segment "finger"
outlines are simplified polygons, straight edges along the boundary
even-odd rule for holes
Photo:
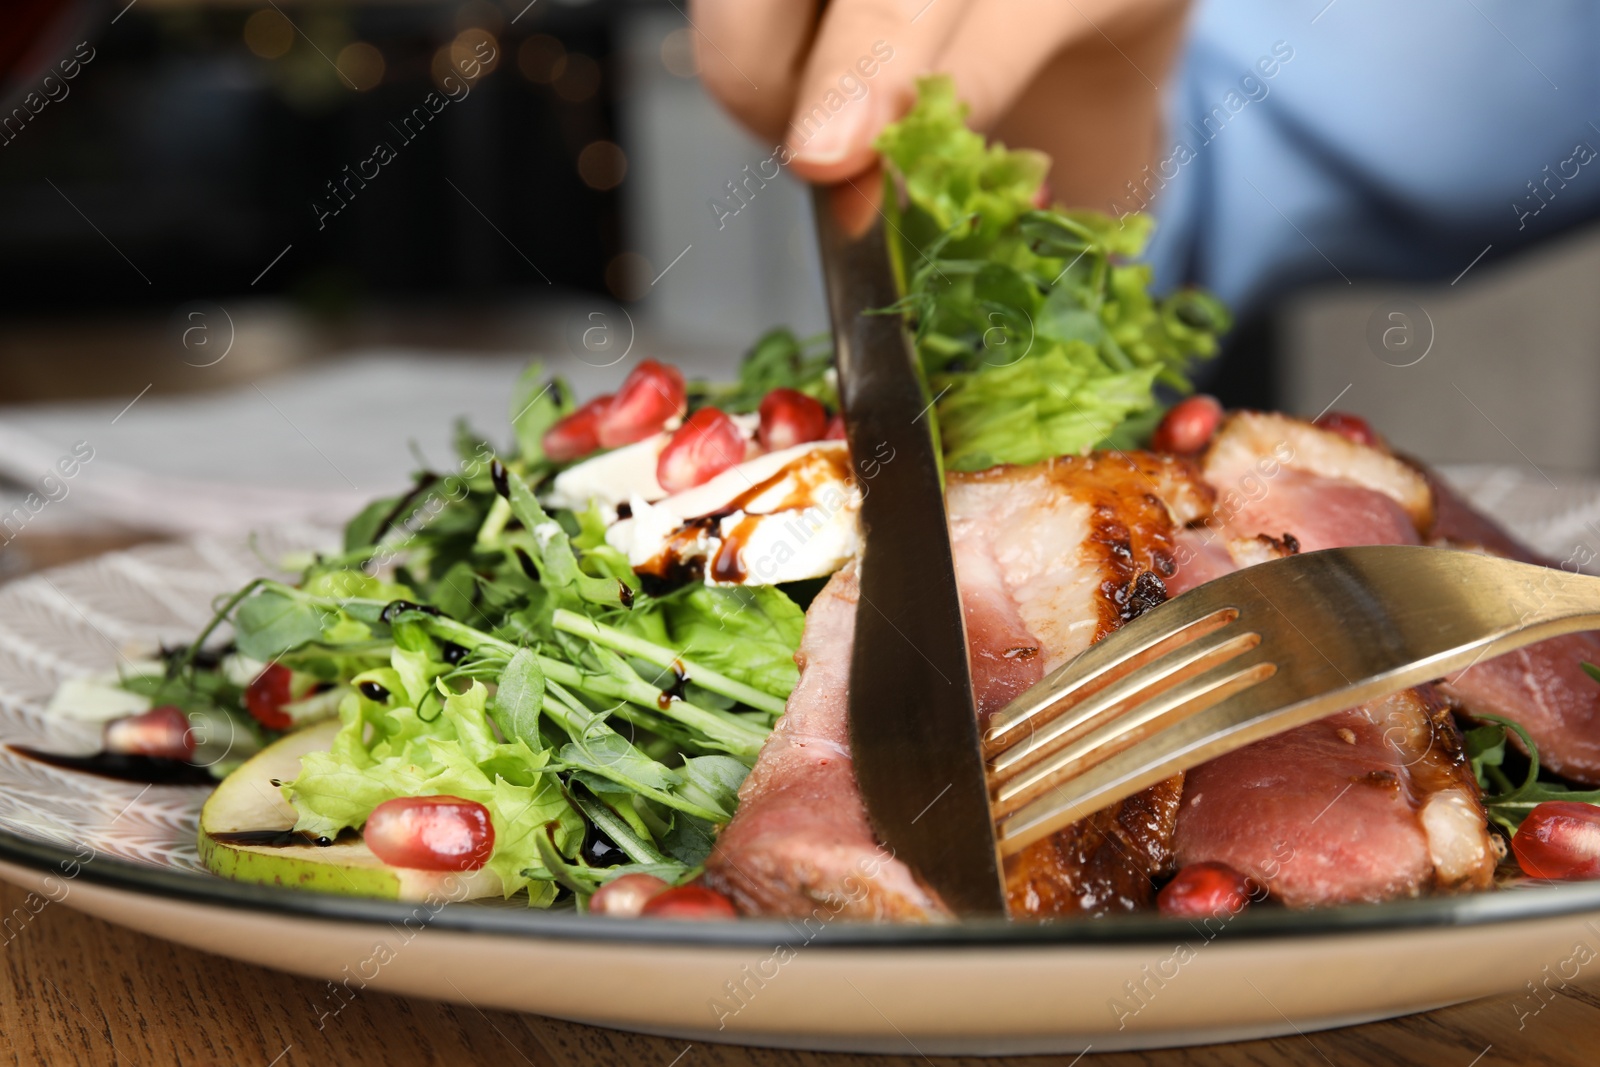
[[[978,0],[967,8],[936,63],[953,77],[959,97],[969,105],[969,122],[977,129],[988,129],[1004,116],[1056,55],[1085,42],[1117,51],[1116,37],[1175,8],[1181,13],[1182,5],[1166,0]]]
[[[881,167],[875,164],[865,171],[832,187],[829,191],[829,204],[835,218],[845,233],[853,237],[859,237],[867,231],[882,212],[881,202],[883,187]]]
[[[815,32],[817,0],[690,0],[687,13],[693,33],[701,80],[709,92],[743,124],[762,137],[774,140],[781,138],[793,104],[804,59]]]
[[[827,10],[802,76],[787,136],[795,175],[816,182],[836,182],[860,173],[877,161],[872,144],[885,125],[902,115],[915,97],[915,78],[931,72],[937,56],[971,0],[837,0]]]

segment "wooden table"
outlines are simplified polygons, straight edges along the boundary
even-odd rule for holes
[[[916,1055],[874,1057],[764,1050],[640,1036],[532,1016],[363,992],[333,1021],[317,1027],[324,984],[187,949],[52,904],[8,941],[0,937],[0,1064],[234,1064],[257,1067],[333,1064],[340,1066],[493,1063],[500,1067],[639,1064],[660,1067],[704,1067],[749,1064],[790,1067],[869,1063],[897,1067],[933,1062]],[[1398,1020],[1264,1041],[1156,1052],[1096,1055],[1094,1067],[1206,1065],[1324,1065],[1398,1064],[1422,1067],[1492,1067],[1505,1064],[1591,1065],[1600,1059],[1600,978],[1572,984],[1520,1028],[1513,996],[1499,997]],[[8,574],[129,543],[134,535],[17,542]],[[23,891],[0,884],[0,916],[23,905]],[[1071,1064],[1071,1056],[1023,1058],[1004,1062],[1019,1064]],[[978,1064],[976,1059],[940,1059],[939,1063]]]

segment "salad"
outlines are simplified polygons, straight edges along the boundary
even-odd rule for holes
[[[584,908],[604,886],[684,887],[652,907],[697,900],[693,883],[719,829],[735,812],[738,790],[798,680],[795,658],[809,598],[857,550],[859,491],[844,438],[828,342],[777,329],[755,341],[731,382],[688,382],[673,368],[644,359],[611,394],[578,404],[563,382],[530,365],[509,398],[510,434],[500,438],[458,425],[456,469],[419,471],[405,491],[373,502],[346,523],[340,548],[298,561],[293,580],[259,579],[219,601],[214,620],[191,643],[113,682],[135,712],[107,725],[106,749],[133,757],[203,765],[224,782],[207,805],[200,841],[206,865],[224,877],[410,897],[455,877],[467,896],[519,897],[535,908],[569,900]],[[881,138],[893,175],[907,296],[897,309],[913,326],[951,469],[1027,462],[1145,435],[1161,412],[1156,388],[1187,389],[1187,363],[1214,351],[1227,314],[1198,291],[1153,299],[1148,268],[1131,263],[1149,235],[1149,221],[1040,207],[1047,159],[989,144],[966,127],[950,81],[929,78],[913,111]],[[113,700],[73,682],[57,701]],[[719,515],[683,536],[684,512]]]

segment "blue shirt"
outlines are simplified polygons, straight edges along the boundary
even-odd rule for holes
[[[1452,281],[1489,248],[1479,266],[1600,214],[1600,4],[1592,0],[1332,0],[1200,0],[1175,80],[1167,86],[1170,144],[1162,159],[1113,209],[1135,209],[1148,199],[1159,223],[1149,254],[1161,289],[1189,282],[1208,287],[1245,318],[1294,287],[1367,278]]]

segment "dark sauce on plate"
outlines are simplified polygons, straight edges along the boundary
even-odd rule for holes
[[[71,755],[12,745],[7,747],[18,754],[48,765],[117,780],[157,785],[216,785],[216,780],[206,768],[176,760],[105,752],[82,755]]]
[[[291,829],[225,832],[212,833],[210,837],[218,843],[253,846],[286,847],[305,845],[327,847],[335,844],[335,839],[322,836],[316,836]]]

